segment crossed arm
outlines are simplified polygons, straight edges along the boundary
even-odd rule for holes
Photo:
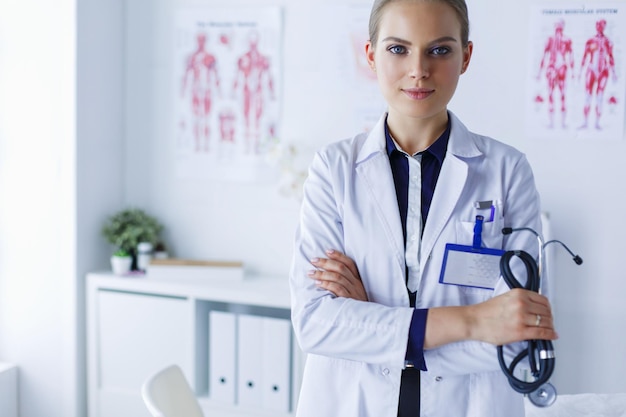
[[[463,306],[429,308],[424,345],[424,350],[463,340],[475,340],[500,345],[531,339],[554,340],[558,338],[553,321],[550,304],[547,298],[534,292],[522,289],[514,289],[478,304]],[[318,286],[338,296],[367,302],[368,298],[357,268],[352,259],[337,251],[330,250],[326,252],[327,258],[317,258],[310,261],[317,269],[310,271],[309,276],[316,281]],[[537,315],[542,318],[537,325]]]

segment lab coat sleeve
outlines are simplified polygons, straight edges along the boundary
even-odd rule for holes
[[[406,307],[391,307],[371,302],[364,302],[336,296],[325,290],[318,288],[315,283],[307,274],[313,267],[309,260],[315,257],[324,257],[327,249],[344,250],[342,211],[341,206],[343,187],[349,187],[349,180],[336,170],[322,153],[318,153],[312,162],[304,189],[300,220],[295,239],[294,252],[290,275],[290,285],[292,305],[291,312],[295,335],[303,351],[314,354],[399,368],[403,367],[413,309]]]
[[[521,227],[529,227],[541,234],[540,203],[531,168],[524,155],[517,153],[518,157],[511,161],[511,169],[506,170],[502,173],[506,187],[506,192],[503,203],[504,226],[516,228]],[[425,351],[425,360],[428,370],[437,375],[456,375],[495,371],[500,370],[495,345],[471,340],[447,345],[434,349]],[[536,238],[532,233],[519,231],[504,238],[502,250],[524,250],[534,257],[538,254],[538,244]],[[527,346],[525,342],[521,342],[505,346],[504,350],[506,364],[510,363],[515,355]],[[498,295],[510,290],[501,277],[493,292],[494,296]],[[518,265],[514,265],[514,271],[517,278],[525,277],[525,269]],[[526,282],[521,280],[522,286]]]

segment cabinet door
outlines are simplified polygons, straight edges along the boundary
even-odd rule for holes
[[[266,317],[263,321],[264,332],[263,336],[262,385],[261,389],[263,398],[263,408],[269,410],[278,411],[286,413],[290,411],[290,397],[291,393],[290,389],[291,353],[291,324],[289,320]]]
[[[141,398],[141,386],[148,376],[171,364],[179,364],[189,381],[194,381],[192,362],[193,354],[193,318],[191,311],[190,302],[186,299],[143,294],[100,290],[98,294],[99,404],[100,417],[134,417],[149,416]]]
[[[218,311],[210,311],[209,316],[209,386],[210,398],[216,402],[227,404],[233,406],[235,403],[236,381],[236,317],[234,313]]]

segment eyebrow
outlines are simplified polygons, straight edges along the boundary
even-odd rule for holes
[[[404,39],[392,36],[390,36],[381,40],[381,42],[395,42],[404,44],[408,45],[412,45],[412,43],[411,42]],[[459,41],[455,38],[450,36],[446,36],[435,39],[429,43],[431,44],[435,44],[445,42],[457,42]]]

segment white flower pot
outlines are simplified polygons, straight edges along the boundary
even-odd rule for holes
[[[129,257],[125,257],[111,256],[111,266],[114,274],[119,275],[124,275],[130,272],[131,267],[132,263],[132,257],[128,256]]]

